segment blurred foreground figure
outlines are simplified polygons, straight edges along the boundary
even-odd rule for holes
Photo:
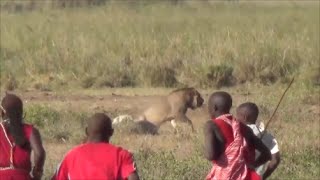
[[[255,136],[250,128],[236,120],[233,115],[229,113],[232,106],[232,98],[227,92],[215,92],[209,97],[208,106],[209,113],[212,119],[207,122],[204,129],[205,141],[205,155],[208,160],[213,162],[213,166],[212,169],[205,179],[210,180],[259,180],[260,176],[253,169],[268,161],[271,157],[270,150]],[[255,161],[255,148],[261,153],[259,157]]]
[[[263,127],[259,126],[256,125],[256,121],[258,117],[259,113],[259,110],[256,104],[249,102],[240,105],[237,109],[237,119],[245,124],[252,129],[254,134],[258,137],[261,138],[262,134],[265,134],[262,138],[262,142],[267,146],[270,151],[272,155],[272,157],[270,162],[256,168],[257,173],[264,179],[265,179],[271,175],[278,166],[280,162],[280,154],[277,141],[276,140],[270,133],[266,132],[263,131],[265,131]],[[260,154],[256,151],[256,155]]]
[[[23,104],[20,98],[15,95],[11,94],[6,94],[2,100],[0,108],[1,112],[2,121],[0,124],[0,180],[40,180],[42,175],[45,158],[45,153],[44,149],[42,145],[41,138],[38,130],[31,125],[23,123]],[[33,151],[34,156],[33,163],[31,161],[31,151]],[[32,170],[32,163],[34,166]],[[33,177],[30,176],[30,172],[31,174]]]
[[[87,122],[87,126],[86,130],[87,138],[87,142],[74,148],[67,153],[52,179],[55,180],[71,180],[75,179],[80,180],[98,179],[111,180],[122,179],[135,180],[139,180],[138,174],[137,174],[131,153],[119,147],[117,147],[109,143],[109,140],[113,134],[112,122],[109,117],[102,113],[95,113]]]

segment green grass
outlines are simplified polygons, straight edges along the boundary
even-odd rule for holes
[[[1,87],[11,89],[15,88],[24,89],[34,88],[42,90],[52,90],[62,88],[88,88],[137,86],[138,87],[173,87],[189,85],[203,87],[217,87],[248,82],[271,84],[277,82],[287,82],[293,75],[297,76],[307,84],[320,77],[319,72],[319,3],[255,3],[195,3],[187,2],[174,6],[169,3],[131,3],[109,2],[106,6],[86,8],[58,9],[49,9],[34,11],[23,11],[19,13],[11,13],[1,10],[1,38],[0,42],[1,76]]]
[[[83,139],[85,135],[79,130],[85,128],[85,122],[88,117],[87,113],[83,113],[68,111],[64,111],[62,110],[58,111],[53,109],[48,106],[35,105],[27,108],[26,111],[26,119],[27,123],[33,124],[36,128],[40,129],[42,134],[45,141],[54,142],[60,142],[79,143]]]
[[[208,116],[204,113],[200,116],[190,116],[197,128],[197,133],[193,134],[189,132],[189,128],[182,129],[178,135],[174,134],[171,127],[165,125],[160,129],[161,133],[157,136],[129,134],[130,123],[119,126],[115,126],[115,133],[111,140],[112,143],[123,147],[134,153],[134,156],[140,176],[145,180],[154,179],[183,179],[194,180],[203,179],[211,168],[211,163],[204,159],[203,150],[203,142],[202,127]],[[281,164],[270,179],[316,179],[320,174],[319,165],[319,113],[311,111],[313,106],[319,108],[319,89],[311,91],[306,87],[302,89],[300,83],[294,83],[281,104],[273,123],[269,126],[269,131],[274,134],[278,141],[282,159]],[[47,159],[45,169],[45,178],[50,177],[65,153],[74,146],[83,141],[84,135],[85,121],[92,113],[90,109],[91,105],[94,101],[88,99],[91,103],[83,103],[84,110],[80,110],[68,103],[77,103],[77,101],[72,102],[62,101],[58,103],[52,100],[35,102],[31,104],[26,104],[26,121],[32,123],[39,128],[44,141],[47,154]],[[234,88],[222,89],[231,93],[234,99],[233,113],[239,104],[246,101],[254,101],[259,107],[260,111],[259,120],[266,122],[271,115],[282,93],[286,87],[277,85],[266,87],[267,86],[258,87],[254,85],[247,85]],[[110,111],[106,109],[112,118],[125,112],[125,110]],[[92,97],[100,97],[99,93],[92,93]],[[121,107],[121,104],[114,104],[114,106]],[[151,88],[150,92],[155,91]],[[141,91],[140,88],[135,91]],[[105,102],[106,104],[114,102]]]
[[[216,2],[202,3],[184,2],[174,6],[170,3],[141,1],[130,5],[113,1],[103,6],[57,9],[46,8],[32,11],[8,12],[4,10],[0,12],[0,85],[1,89],[24,89],[52,90],[66,95],[70,94],[99,96],[113,93],[127,95],[145,95],[166,94],[169,90],[162,87],[193,86],[207,88],[206,92],[212,92],[213,87],[236,85],[227,90],[236,98],[233,109],[243,101],[252,101],[257,103],[261,111],[260,120],[267,121],[291,77],[295,76],[296,80],[281,105],[270,130],[278,139],[282,156],[282,163],[270,179],[315,179],[320,176],[319,165],[319,114],[313,112],[312,107],[319,107],[319,87],[315,84],[320,84],[319,46],[319,2],[278,2],[226,3]],[[202,154],[203,139],[200,128],[195,136],[184,130],[179,136],[167,132],[155,137],[149,136],[137,136],[126,133],[126,127],[118,127],[111,143],[133,150],[141,179],[203,179],[210,169],[210,163],[205,160]],[[81,105],[86,107],[87,111],[83,112],[78,109],[70,109],[68,102],[59,101],[35,102],[26,106],[26,121],[32,123],[40,129],[48,155],[45,168],[45,178],[50,177],[65,152],[83,140],[85,119],[91,114],[93,102]],[[115,112],[108,112],[113,117],[126,111],[122,106]],[[120,87],[120,88],[96,90],[103,87]],[[204,121],[197,121],[198,127],[202,127]],[[144,87],[157,87],[151,89]]]

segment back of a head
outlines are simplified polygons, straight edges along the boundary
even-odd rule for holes
[[[87,124],[87,132],[89,137],[92,136],[99,136],[107,139],[111,137],[113,132],[112,126],[112,122],[111,120],[106,114],[102,113],[95,113],[92,117],[88,119]]]
[[[232,98],[230,94],[226,92],[222,91],[219,91],[214,93],[209,97],[208,104],[208,109],[211,116],[215,115],[217,113],[229,113],[230,110],[232,106]]]
[[[3,114],[2,115],[6,116],[7,119],[9,124],[8,123],[9,132],[12,136],[16,144],[23,147],[27,144],[27,140],[24,134],[23,127],[23,104],[21,99],[17,96],[16,95],[7,93],[1,102],[1,106],[3,110]]]
[[[244,118],[245,123],[250,124],[255,124],[259,114],[259,110],[257,105],[254,103],[250,102],[246,102],[238,106],[237,111],[237,113],[239,113],[246,117],[245,120]]]
[[[3,99],[2,100],[1,105],[3,109],[4,109],[7,116],[14,116],[22,118],[23,110],[23,104],[21,99],[17,96],[16,95],[7,93]]]

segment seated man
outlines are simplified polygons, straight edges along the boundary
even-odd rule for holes
[[[237,119],[245,124],[253,130],[254,134],[260,138],[261,138],[262,134],[264,134],[262,138],[262,142],[267,146],[270,151],[272,155],[271,161],[267,164],[265,164],[261,166],[256,169],[257,173],[264,179],[265,179],[271,175],[280,163],[280,154],[277,142],[275,138],[269,133],[264,131],[262,128],[257,126],[256,123],[257,117],[258,119],[259,110],[256,104],[249,102],[240,105],[237,109]]]
[[[109,140],[113,133],[112,122],[108,116],[102,113],[95,113],[87,122],[87,126],[86,130],[87,138],[87,142],[74,148],[67,153],[52,179],[54,180],[83,179],[98,179],[113,180],[118,179],[139,180],[138,174],[137,174],[131,153],[119,147],[117,147],[109,143]]]
[[[232,114],[230,114],[230,109],[232,105],[232,98],[227,92],[215,92],[210,97],[208,103],[208,109],[212,120],[209,120],[205,125],[204,131],[205,141],[205,155],[208,160],[213,162],[213,166],[212,169],[206,178],[208,180],[219,180],[223,179],[234,180],[259,180],[260,178],[253,168],[257,167],[266,162],[271,158],[270,150],[253,134],[252,130],[234,118]],[[255,148],[262,154],[255,160]],[[253,161],[249,160],[253,159]]]

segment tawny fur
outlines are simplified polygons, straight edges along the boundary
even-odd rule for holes
[[[193,122],[186,116],[187,109],[194,109],[202,106],[204,101],[200,94],[196,89],[192,88],[182,88],[184,89],[179,89],[172,91],[169,95],[164,97],[152,105],[147,109],[144,112],[138,119],[138,123],[143,124],[147,123],[154,125],[154,131],[157,131],[162,124],[166,122],[171,121],[172,126],[176,129],[176,125],[175,121],[188,123],[191,127],[194,132]],[[158,132],[153,132],[156,133]]]

